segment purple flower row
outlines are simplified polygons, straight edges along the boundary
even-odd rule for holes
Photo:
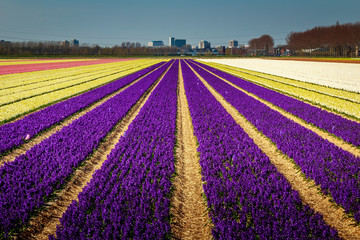
[[[176,128],[178,63],[176,60],[154,91],[129,128],[110,154],[100,170],[95,172],[90,182],[79,195],[79,201],[73,201],[61,219],[56,232],[57,239],[164,239],[170,237],[170,220],[169,211],[171,187],[171,178],[175,172],[174,163],[175,132]],[[52,235],[49,239],[56,239]]]
[[[325,239],[339,239],[336,231],[325,224],[321,216],[306,205],[302,204],[298,194],[272,164],[269,159],[226,111],[186,64],[182,61],[182,66],[185,88],[195,133],[199,143],[200,163],[202,169],[203,181],[205,181],[204,190],[207,200],[210,216],[214,224],[213,235],[215,239]]]
[[[22,155],[18,157],[12,162],[6,163],[0,170],[0,235],[7,234],[11,231],[15,231],[28,223],[31,216],[35,210],[43,206],[46,201],[58,190],[66,183],[66,179],[72,175],[75,168],[82,164],[89,155],[97,148],[99,144],[113,128],[126,114],[139,99],[169,66],[169,62],[131,86],[70,124],[32,148]]]
[[[0,126],[0,155],[10,150],[23,144],[25,140],[27,140],[35,136],[41,132],[62,121],[66,118],[97,101],[116,91],[163,64],[163,63],[157,64],[129,75],[97,88],[77,96],[58,103],[47,107],[39,111],[29,115],[24,118],[17,121]]]
[[[348,152],[343,150],[319,136],[315,133],[290,120],[259,101],[249,96],[206,71],[194,65],[192,65],[200,75],[204,77],[209,84],[218,92],[261,132],[273,141],[282,152],[291,158],[301,167],[301,171],[309,178],[313,179],[321,188],[324,194],[330,194],[336,203],[344,207],[347,213],[353,214],[356,221],[360,222],[360,181],[359,177],[360,169],[360,158],[358,158]]]
[[[340,116],[313,106],[307,103],[266,88],[244,80],[240,78],[219,70],[197,62],[195,62],[210,71],[240,87],[256,95],[265,100],[270,102],[286,111],[295,115],[307,122],[341,138],[345,141],[354,145],[360,148],[360,139],[359,135],[360,131],[360,123],[343,118]]]

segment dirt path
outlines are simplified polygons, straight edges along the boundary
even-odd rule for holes
[[[272,164],[277,168],[280,173],[284,175],[291,185],[293,189],[299,192],[300,197],[303,202],[322,215],[326,223],[338,230],[340,236],[346,239],[360,239],[360,227],[352,225],[354,224],[353,219],[348,219],[344,218],[344,209],[330,202],[331,198],[320,194],[318,190],[314,181],[309,181],[305,180],[300,171],[296,170],[296,165],[285,155],[281,153],[271,141],[271,140],[261,133],[250,123],[230,104],[218,93],[202,78],[196,73],[196,74],[210,91],[234,119],[254,141],[265,154],[269,157]]]
[[[15,160],[19,156],[25,153],[30,149],[44,140],[48,138],[55,133],[59,131],[64,127],[67,126],[77,119],[99,106],[111,98],[123,91],[127,88],[139,81],[144,77],[156,70],[157,68],[146,74],[140,78],[126,85],[117,91],[109,95],[89,106],[83,109],[50,128],[44,131],[37,136],[33,138],[28,142],[15,149],[9,153],[1,157],[0,158],[0,167],[2,167],[6,162],[10,162]],[[24,116],[16,120],[20,119],[26,116]],[[37,110],[40,111],[41,109]],[[34,112],[30,113],[31,114]]]
[[[235,88],[261,102],[272,109],[278,112],[289,119],[298,124],[314,132],[324,139],[325,139],[344,150],[345,151],[347,151],[357,157],[360,157],[360,149],[355,147],[354,145],[350,144],[339,138],[323,130],[308,123],[302,119],[292,114],[287,112],[281,108],[261,98],[256,95],[249,92],[241,88],[227,80],[205,69],[198,65],[198,66],[229,84]]]
[[[74,174],[72,178],[65,188],[59,193],[54,201],[47,204],[50,205],[40,212],[41,213],[30,221],[30,227],[21,234],[18,239],[47,239],[50,234],[54,235],[56,231],[56,227],[60,222],[61,217],[73,200],[78,200],[78,196],[79,194],[91,179],[94,172],[98,169],[100,169],[107,157],[118,142],[121,137],[135,118],[163,77],[169,68],[161,75],[161,76],[148,90],[131,109],[128,113],[125,118],[120,121],[108,135],[102,144],[99,146],[90,159],[86,160],[85,164],[74,172]]]
[[[173,219],[171,227],[176,239],[212,239],[211,230],[212,228],[210,220],[207,213],[206,206],[201,195],[203,191],[200,170],[201,169],[197,150],[196,139],[193,132],[193,128],[185,92],[181,69],[180,65],[179,72],[178,97],[177,130],[176,166],[177,174],[174,183],[174,194],[172,200],[171,214],[173,215]]]

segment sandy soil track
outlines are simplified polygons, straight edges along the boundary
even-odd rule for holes
[[[185,92],[181,69],[180,65],[179,70],[178,99],[177,134],[176,165],[177,174],[175,178],[174,185],[175,190],[173,195],[171,212],[173,216],[172,230],[176,239],[212,239],[210,220],[208,216],[206,206],[201,196],[203,192],[202,185],[199,160],[196,143],[196,138],[193,132],[193,128]]]

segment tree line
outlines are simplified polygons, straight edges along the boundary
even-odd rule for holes
[[[293,54],[301,56],[311,55],[341,57],[359,57],[360,33],[360,22],[355,23],[339,24],[338,21],[335,25],[329,26],[318,26],[303,32],[293,32],[289,33],[286,39],[288,48],[291,49]]]
[[[63,44],[60,42],[55,41],[35,42],[31,41],[25,42],[12,42],[0,41],[0,55],[14,55],[25,56],[48,55],[65,55],[73,56],[71,55],[88,56],[112,56],[116,57],[137,56],[157,56],[155,55],[163,56],[177,54],[178,51],[179,50],[173,47],[151,48],[143,46],[137,42],[124,42],[120,45],[116,45],[112,47],[102,47],[98,45],[93,45],[91,46],[84,44],[80,46],[70,46],[67,44]]]

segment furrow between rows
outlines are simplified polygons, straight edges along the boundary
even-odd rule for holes
[[[188,104],[185,93],[182,70],[180,64],[179,69],[178,92],[177,96],[178,100],[177,123],[176,165],[176,175],[174,181],[174,190],[172,200],[171,214],[173,215],[171,223],[172,232],[175,239],[212,239],[211,230],[213,226],[207,212],[207,205],[204,201],[203,194],[201,170],[197,148],[197,141],[194,135]]]

